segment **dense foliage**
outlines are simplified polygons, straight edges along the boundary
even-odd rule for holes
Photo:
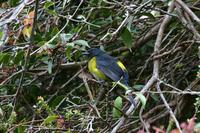
[[[198,132],[200,127],[200,100],[199,96],[200,84],[200,60],[200,32],[200,1],[196,0],[188,1],[175,0],[169,1],[137,0],[138,1],[114,0],[21,0],[0,1],[0,98],[0,132],[10,132],[15,131],[16,133],[27,132],[103,132],[138,132],[142,133],[149,132],[182,132],[187,133]],[[88,58],[82,55],[87,49],[94,47],[101,48],[122,61],[128,70],[132,92],[135,97],[135,102],[137,106],[133,108],[127,98],[125,90],[118,85],[109,81],[104,82],[98,81],[88,72],[87,65]]]

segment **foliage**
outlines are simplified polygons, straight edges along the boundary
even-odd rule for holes
[[[179,0],[173,1],[153,1],[139,0],[135,1],[95,0],[42,0],[21,0],[0,1],[0,119],[0,132],[55,132],[109,132],[113,130],[117,127],[119,132],[163,132],[177,132],[179,129],[175,120],[178,119],[178,124],[182,130],[186,133],[199,131],[199,112],[200,102],[199,97],[200,67],[199,69],[200,50],[199,41],[200,41],[199,26],[200,22],[199,1],[183,1]],[[110,81],[96,81],[86,68],[88,59],[83,54],[87,49],[97,47],[103,49],[123,62],[128,70],[129,76],[130,88],[122,84],[118,83],[113,86]],[[136,106],[132,113],[127,113],[132,106],[127,97],[127,91],[131,92],[135,98]],[[122,126],[118,127],[116,123],[120,122],[124,117],[125,121]],[[169,22],[162,24],[167,16],[169,17]],[[151,76],[155,82],[150,85]],[[173,7],[172,11],[169,11],[169,7]],[[170,113],[171,110],[176,119]]]

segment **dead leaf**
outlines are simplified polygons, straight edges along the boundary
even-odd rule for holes
[[[32,11],[28,14],[27,18],[24,19],[23,24],[24,24],[24,28],[23,28],[22,32],[24,36],[24,38],[30,38],[32,32],[33,22],[34,15],[34,11]]]
[[[155,133],[166,133],[163,129],[153,126],[154,127],[152,127],[154,131],[155,129]]]

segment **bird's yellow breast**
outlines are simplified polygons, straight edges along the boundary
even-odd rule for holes
[[[90,72],[91,73],[92,73],[95,78],[101,80],[105,80],[106,78],[106,76],[99,70],[98,70],[96,61],[96,57],[93,57],[88,63],[88,68]]]

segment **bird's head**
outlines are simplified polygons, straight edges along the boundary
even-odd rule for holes
[[[90,48],[90,49],[82,54],[86,55],[90,57],[94,57],[95,56],[104,54],[105,52],[97,48]]]

